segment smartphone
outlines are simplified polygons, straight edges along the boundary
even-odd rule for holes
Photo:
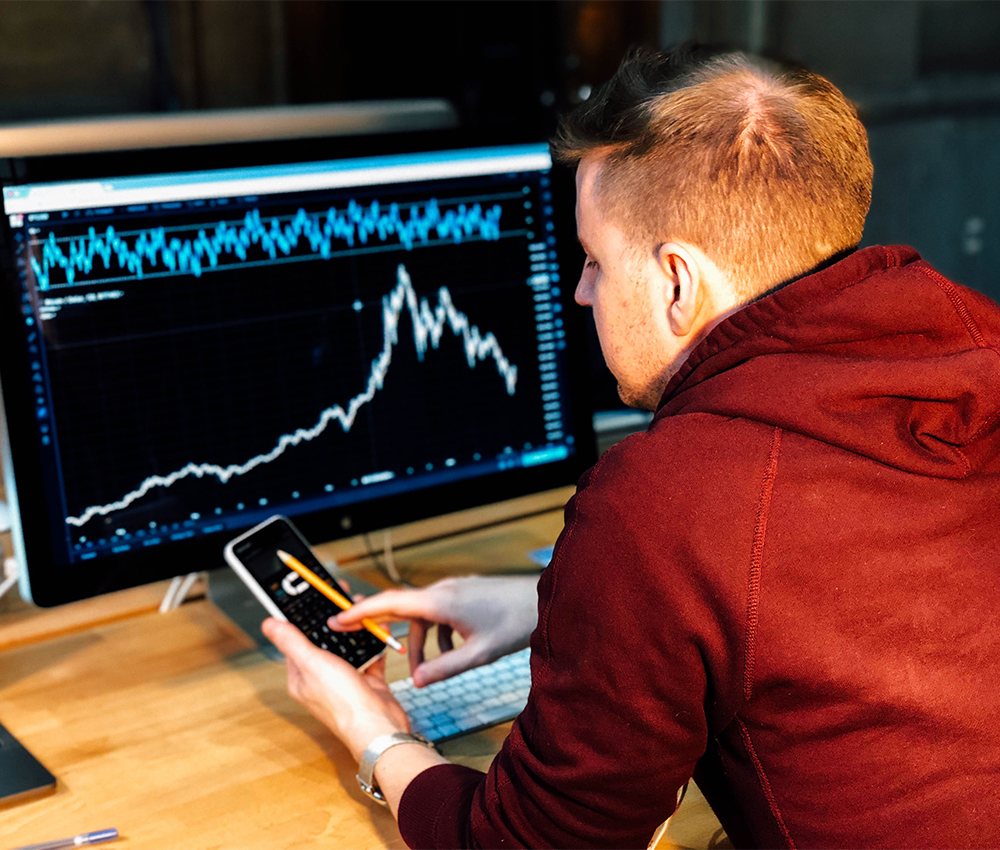
[[[307,541],[288,519],[282,516],[274,516],[228,543],[224,551],[227,563],[249,588],[271,616],[293,623],[317,646],[341,657],[362,671],[385,651],[385,643],[367,631],[338,632],[330,630],[326,624],[327,619],[342,610],[297,574],[282,563],[277,554],[277,550],[283,550],[296,558],[321,578],[339,590],[335,579],[314,555]]]

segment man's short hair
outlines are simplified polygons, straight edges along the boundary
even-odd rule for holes
[[[695,54],[663,54],[640,50],[627,56],[612,79],[564,119],[551,147],[557,160],[574,165],[590,153],[607,154],[597,187],[603,213],[622,227],[631,246],[642,253],[671,238],[696,244],[730,277],[742,299],[748,301],[859,243],[871,198],[872,168],[865,131],[855,110],[838,89],[822,77],[800,69],[790,70],[736,52],[706,57]]]

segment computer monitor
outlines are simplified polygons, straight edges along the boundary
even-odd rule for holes
[[[220,565],[225,541],[275,512],[288,515],[316,542],[572,483],[593,458],[593,437],[581,370],[587,369],[570,304],[575,277],[563,256],[572,240],[572,204],[555,177],[545,142],[473,144],[455,132],[427,131],[294,140],[177,145],[118,151],[51,150],[0,160],[4,213],[0,231],[0,361],[6,484],[23,592],[40,605],[52,605]]]

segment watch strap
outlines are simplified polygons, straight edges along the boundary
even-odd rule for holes
[[[375,768],[380,757],[389,749],[399,744],[412,743],[418,743],[434,750],[434,744],[423,736],[416,733],[397,732],[380,736],[370,743],[364,752],[360,761],[356,777],[362,791],[369,797],[383,805],[388,805],[377,784],[374,777]]]

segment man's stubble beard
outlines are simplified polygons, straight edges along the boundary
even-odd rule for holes
[[[679,361],[672,364],[660,375],[658,380],[653,385],[643,388],[631,388],[624,386],[621,382],[617,382],[617,391],[620,399],[627,407],[654,412],[658,408],[667,385],[677,372],[686,357],[681,357]]]

